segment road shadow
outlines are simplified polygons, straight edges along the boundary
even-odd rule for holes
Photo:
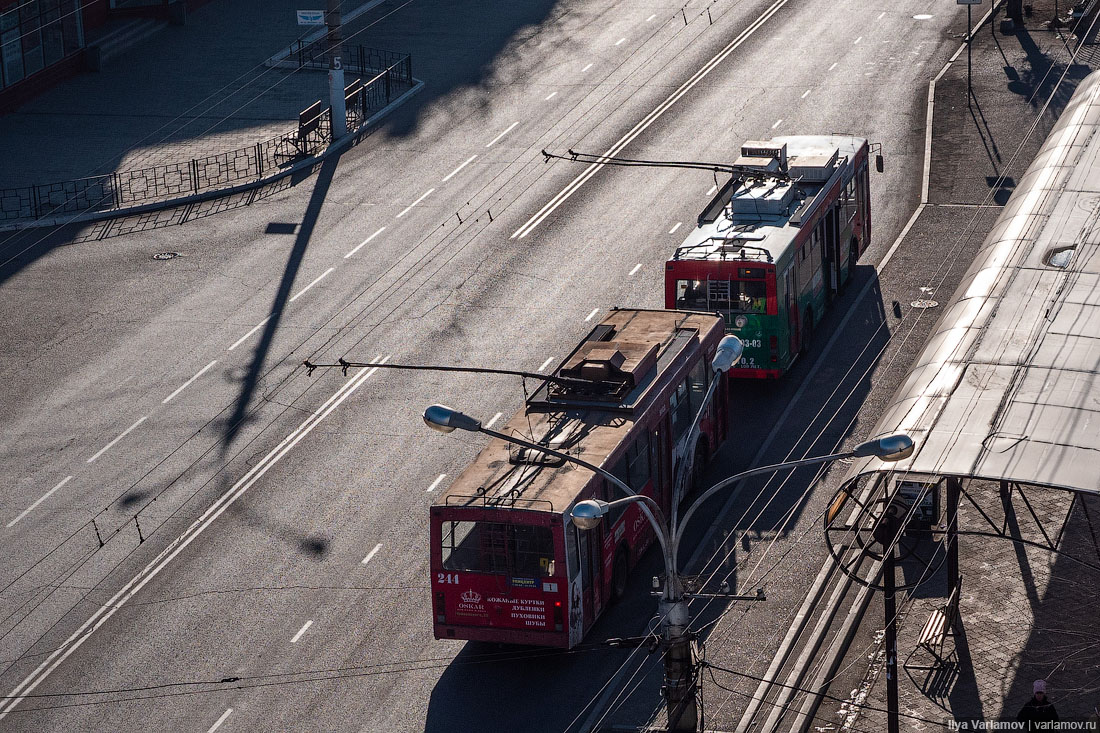
[[[340,159],[340,155],[333,155],[322,162],[312,192],[296,234],[294,244],[289,254],[268,315],[265,320],[261,334],[252,351],[250,362],[240,382],[240,389],[229,416],[223,421],[223,439],[220,444],[223,461],[230,458],[232,444],[239,431],[252,420],[249,408],[263,373],[265,362],[286,307],[289,302],[302,261],[311,241],[314,231]]]

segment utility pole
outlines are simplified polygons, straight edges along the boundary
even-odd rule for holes
[[[343,40],[342,36],[340,0],[327,0],[327,5],[325,18],[327,27],[326,44],[325,48],[328,61],[328,77],[330,97],[331,128],[333,141],[340,139],[347,133],[344,84],[344,76],[341,53]]]
[[[875,540],[884,547],[883,570],[884,610],[885,616],[885,635],[888,733],[899,733],[899,698],[897,662],[897,620],[895,578],[895,546],[908,508],[896,499],[888,504],[882,516],[872,531]]]
[[[689,731],[693,733],[698,730],[698,712],[696,675],[697,671],[694,661],[694,650],[688,630],[690,616],[686,598],[674,587],[674,601],[660,603],[660,610],[665,620],[665,671],[662,692],[666,700],[667,731]],[[666,578],[666,583],[678,584],[678,578]]]

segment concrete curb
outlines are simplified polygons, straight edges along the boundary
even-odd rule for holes
[[[330,145],[320,154],[303,160],[272,175],[242,184],[233,186],[122,209],[89,212],[67,216],[60,216],[31,220],[22,220],[0,223],[0,232],[9,232],[58,227],[124,218],[224,198],[266,186],[311,168],[322,162],[331,154],[343,152],[359,141],[362,136],[375,126],[386,116],[423,89],[425,82],[414,79],[414,86],[388,105],[377,112],[340,140]]]

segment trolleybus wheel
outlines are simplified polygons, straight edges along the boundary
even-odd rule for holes
[[[799,352],[802,356],[808,354],[813,338],[814,328],[812,308],[807,308],[804,317],[802,328],[802,334]]]
[[[625,549],[621,548],[617,554],[613,566],[611,587],[612,601],[615,602],[620,600],[625,596],[628,578],[628,564]]]

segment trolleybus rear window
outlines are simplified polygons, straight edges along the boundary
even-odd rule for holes
[[[550,529],[546,527],[492,522],[448,521],[442,525],[442,554],[443,568],[447,570],[510,575],[528,577],[549,577],[555,573],[553,536]]]
[[[765,281],[711,280],[676,280],[676,309],[731,313],[767,313],[767,297]]]

